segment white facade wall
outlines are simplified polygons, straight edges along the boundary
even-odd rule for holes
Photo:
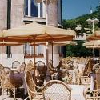
[[[7,0],[0,0],[0,30],[7,29]]]
[[[12,62],[17,61],[19,61],[21,64],[24,60],[26,63],[30,60],[34,61],[33,58],[29,59],[31,58],[24,59],[23,48],[23,46],[12,46],[11,49],[12,56],[11,58],[7,58],[6,50],[6,46],[1,46],[0,49],[0,63],[1,63],[5,66],[12,67]],[[22,20],[24,16],[24,0],[11,0],[11,28],[20,26],[24,24],[24,22]],[[49,25],[58,26],[58,7],[57,2],[55,3],[50,3],[48,6],[48,23]],[[7,25],[7,0],[0,0],[0,30],[5,29],[6,29]],[[58,51],[58,47],[54,47],[54,52],[53,50],[54,54],[54,65],[57,66],[59,61]],[[46,62],[46,47],[44,46],[41,50],[41,51],[44,55],[44,58],[36,58],[36,61],[41,60],[45,62]],[[46,18],[46,6],[44,2],[42,4],[42,18]],[[49,48],[49,61],[52,58],[51,45]],[[40,17],[40,13],[38,11],[38,18]],[[40,9],[39,7],[38,5],[38,9]],[[37,52],[38,54],[38,49]]]
[[[22,19],[24,16],[24,0],[11,0],[11,28],[16,27],[23,25]]]

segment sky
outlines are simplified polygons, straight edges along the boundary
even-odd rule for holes
[[[91,6],[93,11],[94,11],[97,5],[98,7],[100,0],[62,0],[62,18],[65,19],[71,19],[75,18],[84,14],[89,14],[90,12],[90,8]]]

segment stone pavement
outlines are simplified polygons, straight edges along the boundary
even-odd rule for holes
[[[4,96],[0,96],[0,100],[13,100],[15,99],[8,96],[10,95],[2,95]],[[18,100],[23,100],[20,98],[15,98]]]
[[[85,86],[82,86],[82,85],[69,85],[71,87],[71,100],[85,100],[84,96],[83,96],[83,91],[85,89]],[[14,100],[13,96],[12,98],[9,95],[5,94],[2,96],[0,95],[0,100]],[[36,99],[33,100],[41,100],[38,98],[38,96],[36,96]],[[17,98],[17,100],[24,100],[25,99]],[[3,98],[3,99],[2,99]],[[41,99],[42,100],[42,99]]]

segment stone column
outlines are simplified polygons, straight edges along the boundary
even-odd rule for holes
[[[53,66],[56,67],[58,66],[59,62],[59,57],[58,50],[58,46],[53,46]],[[49,61],[52,60],[52,46],[50,46],[48,47],[49,51],[48,49],[49,55]]]
[[[58,24],[58,8],[59,10],[58,5],[58,0],[54,0],[51,2],[47,2],[46,7],[46,15],[47,13],[46,18],[46,24],[49,25],[56,26],[57,28]],[[53,46],[53,64],[55,68],[59,63],[59,57],[58,50],[58,46]],[[49,55],[48,53],[49,58],[48,56],[49,60],[48,63],[51,59],[52,61],[52,46],[48,46],[48,51]]]
[[[58,26],[58,0],[54,0],[53,2],[49,2],[49,4],[47,1],[46,6],[46,14],[47,16],[46,17],[47,21],[46,19],[46,24],[49,25]]]
[[[59,8],[58,13],[58,24],[61,25],[62,23],[62,0],[58,0],[58,10]]]

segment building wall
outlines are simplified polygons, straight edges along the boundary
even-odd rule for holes
[[[48,16],[47,21],[48,26],[49,25],[58,26],[58,3],[56,2],[52,3],[50,3],[47,7],[48,11],[47,9],[47,15],[48,13],[47,18]]]
[[[11,28],[16,27],[23,24],[22,19],[24,16],[24,0],[11,0]]]
[[[0,47],[0,62],[5,66],[10,66],[10,67],[12,66],[12,62],[15,61],[17,61],[17,59],[20,63],[24,61],[28,62],[30,60],[34,61],[32,60],[34,59],[24,59],[23,50],[23,46],[15,46],[11,47],[12,58],[11,56],[11,58],[7,58],[6,51],[6,46],[2,46],[4,47]],[[24,17],[24,0],[11,0],[11,17],[10,15],[11,20],[10,27],[12,28],[20,26],[24,24],[25,24],[22,20]],[[58,26],[58,19],[59,19],[60,22],[62,20],[59,18],[58,17],[58,3],[57,2],[52,4],[51,2],[48,6],[48,24],[51,25]],[[6,29],[7,25],[7,0],[0,0],[0,29]],[[46,7],[44,3],[42,3],[42,17],[45,18],[46,16]],[[40,58],[36,59],[36,61],[39,60],[41,60],[45,62],[46,60],[46,55],[44,55],[44,58]],[[41,50],[45,53],[43,54],[46,54],[46,48],[43,49],[45,50]],[[57,55],[58,56],[56,51],[56,47],[54,52],[56,56]],[[61,13],[59,11],[59,17]],[[51,51],[50,54],[51,56]]]
[[[62,0],[58,0],[58,24],[60,24],[61,26],[62,22]]]
[[[6,29],[7,27],[7,0],[0,0],[0,30]]]
[[[17,27],[23,25],[24,24],[22,20],[22,19],[24,16],[24,0],[11,0],[11,28]],[[12,46],[11,49],[11,53],[13,54],[18,54],[22,55],[23,53],[23,46]],[[19,57],[21,56],[17,57],[14,58],[18,58],[21,59]],[[14,55],[16,56],[18,55]],[[22,58],[23,58],[23,57],[22,56]]]

